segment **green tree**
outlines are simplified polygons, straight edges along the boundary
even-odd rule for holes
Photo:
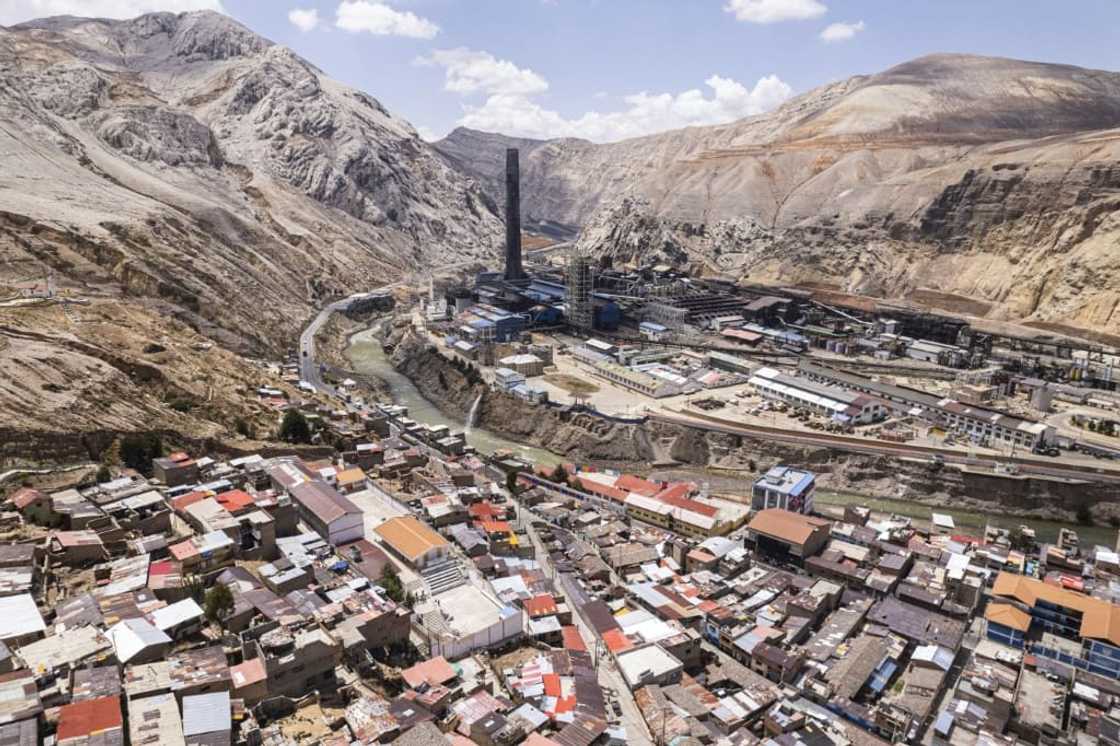
[[[280,427],[279,436],[281,440],[292,443],[309,443],[311,439],[311,431],[310,426],[302,413],[295,409],[289,409],[285,414]]]
[[[519,473],[515,471],[511,471],[506,476],[506,489],[512,497],[518,495],[518,483]]]
[[[1022,527],[1018,527],[1010,531],[1009,538],[1010,547],[1015,550],[1020,551],[1030,551],[1033,547],[1033,543],[1025,533]]]
[[[236,433],[245,438],[255,438],[255,429],[250,422],[240,416],[235,422],[235,429]]]
[[[1087,526],[1093,525],[1093,518],[1090,506],[1086,504],[1082,504],[1077,508],[1076,517],[1079,524]]]
[[[205,594],[204,610],[207,620],[221,624],[225,616],[232,611],[234,604],[233,594],[226,585],[219,583],[210,588]]]
[[[205,587],[201,578],[197,574],[193,574],[184,575],[182,581],[183,587],[191,598],[197,603],[203,603],[205,595]]]
[[[563,464],[557,464],[551,473],[549,480],[555,483],[564,485],[568,485],[569,479],[568,473]]]
[[[124,437],[120,443],[120,457],[124,465],[137,471],[146,476],[152,476],[152,460],[163,455],[163,444],[159,435],[151,433],[136,433]]]
[[[98,484],[100,484],[111,481],[112,477],[112,473],[107,465],[102,464],[97,471],[95,478]]]
[[[406,599],[406,595],[400,578],[392,564],[386,564],[379,581],[379,585],[386,591],[386,595],[392,600],[397,603],[403,603]]]

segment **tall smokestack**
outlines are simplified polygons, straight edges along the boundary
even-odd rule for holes
[[[515,147],[506,150],[506,249],[504,278],[508,281],[517,281],[525,278],[522,262],[519,180],[519,151]]]

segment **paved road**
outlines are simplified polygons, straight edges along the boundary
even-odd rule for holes
[[[544,520],[519,503],[517,507],[519,516],[530,518],[526,524],[527,530],[536,550],[536,557],[548,577],[555,578],[568,606],[573,612],[573,620],[589,651],[600,651],[596,657],[599,662],[598,669],[600,686],[614,691],[622,712],[622,723],[626,729],[627,743],[654,746],[646,723],[626,682],[606,651],[596,632],[587,625],[578,609],[588,601],[570,574],[557,572],[547,551],[532,525],[533,520]]]

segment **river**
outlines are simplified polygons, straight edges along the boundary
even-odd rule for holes
[[[394,368],[376,336],[375,330],[367,330],[354,335],[346,352],[355,372],[380,379],[390,390],[394,403],[408,407],[410,418],[422,423],[448,426],[453,432],[464,432],[466,422],[449,418],[422,395],[412,381]],[[504,449],[533,462],[552,466],[563,461],[562,457],[545,450],[512,441],[477,425],[464,434],[467,442],[482,454]]]
[[[1065,526],[1075,528],[1084,547],[1100,544],[1111,548],[1117,545],[1117,529],[1106,526],[1084,526],[1017,516],[1009,514],[988,514],[928,506],[922,503],[819,490],[814,501],[822,507],[842,507],[849,504],[863,504],[876,511],[903,515],[928,522],[932,511],[950,514],[962,533],[981,534],[986,523],[1012,530],[1021,524],[1034,528],[1039,541],[1052,542],[1057,538],[1059,528]],[[424,423],[446,425],[457,433],[465,429],[465,422],[449,418],[423,396],[413,382],[394,368],[376,336],[375,329],[355,334],[346,353],[356,372],[383,380],[389,388],[394,402],[407,407],[411,418]],[[474,426],[465,436],[468,443],[480,452],[487,453],[505,449],[533,462],[552,466],[563,461],[563,457],[548,451],[512,441],[484,428]],[[730,481],[728,477],[711,475],[710,480],[715,491],[750,493],[750,481],[746,478]],[[658,478],[706,479],[692,469],[678,474],[665,473],[654,475]]]

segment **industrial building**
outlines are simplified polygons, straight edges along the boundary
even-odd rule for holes
[[[806,409],[848,424],[865,424],[881,420],[887,416],[888,408],[885,403],[864,394],[851,392],[835,386],[813,382],[809,379],[785,375],[772,368],[765,367],[760,369],[751,377],[750,382],[761,395],[770,399],[787,402],[793,406]]]
[[[617,385],[653,398],[661,398],[683,394],[683,389],[677,382],[636,370],[608,361],[601,361],[591,365],[591,372],[595,375]]]
[[[917,414],[934,423],[963,434],[979,442],[989,442],[1015,446],[1033,450],[1051,444],[1056,436],[1055,428],[1046,424],[989,409],[966,405],[954,400],[943,398],[914,389],[881,382],[862,376],[815,363],[803,358],[800,362],[800,374],[806,378],[849,390],[863,393],[885,402],[901,414]]]

